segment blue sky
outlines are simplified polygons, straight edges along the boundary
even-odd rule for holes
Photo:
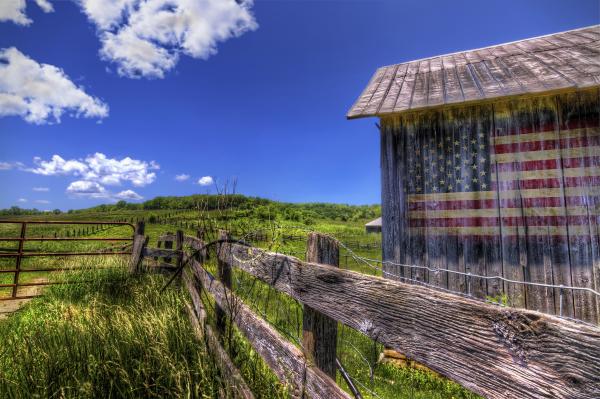
[[[258,1],[246,5],[235,25],[241,32],[219,36],[214,46],[202,44],[203,37],[188,35],[186,43],[165,45],[168,53],[159,71],[136,68],[105,40],[135,22],[129,13],[109,27],[94,9],[86,15],[77,1],[28,1],[19,23],[9,19],[0,23],[0,49],[16,48],[11,54],[15,73],[21,73],[28,59],[36,68],[45,63],[61,69],[60,77],[73,83],[53,91],[54,101],[67,102],[59,123],[50,115],[44,117],[0,103],[0,209],[11,206],[71,209],[127,198],[202,193],[215,188],[198,184],[198,179],[208,176],[221,182],[237,177],[237,192],[292,202],[324,201],[360,204],[380,202],[379,138],[374,119],[347,121],[344,115],[378,66],[526,38],[600,23],[598,1],[380,1]],[[10,87],[15,78],[5,73],[4,83],[0,74],[0,96],[22,88]],[[50,162],[55,155],[72,163]],[[191,176],[185,181],[176,181],[175,176],[183,174]],[[201,14],[195,26],[209,23]],[[54,12],[43,12],[45,4],[50,4]],[[0,68],[10,62],[0,56]],[[218,51],[204,60],[212,47]],[[32,21],[25,26],[24,17]]]

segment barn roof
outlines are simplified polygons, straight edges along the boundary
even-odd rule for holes
[[[377,226],[381,227],[382,225],[382,217],[379,217],[365,224],[365,226],[372,226],[377,227]]]
[[[363,117],[376,116],[445,105],[492,99],[503,97],[589,87],[600,85],[600,25],[588,27],[479,49],[439,56],[382,67],[377,70],[362,93],[347,114],[348,119]]]

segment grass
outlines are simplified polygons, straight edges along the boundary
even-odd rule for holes
[[[185,294],[172,286],[162,296],[157,293],[164,278],[151,276],[134,279],[118,269],[73,274],[75,278],[93,280],[93,284],[73,284],[48,288],[44,296],[0,324],[3,345],[0,351],[0,397],[152,397],[156,396],[209,397],[227,397],[227,382],[222,380],[203,344],[194,340],[184,309]],[[478,397],[453,382],[429,372],[378,363],[377,358],[383,347],[358,332],[340,325],[338,337],[338,356],[366,398],[390,398],[473,399]],[[302,330],[302,305],[292,299],[236,269],[234,283],[237,294],[293,343],[298,344]],[[369,258],[380,259],[380,236],[364,233],[364,221],[346,222],[322,219],[306,226],[284,220],[279,222],[285,235],[306,236],[308,230],[324,232],[341,239],[356,253]],[[273,398],[286,397],[286,391],[238,332],[227,346],[234,361],[257,397]],[[164,211],[164,215],[172,215],[163,224],[147,223],[146,230],[153,247],[159,234],[180,229],[193,236],[199,215],[193,211]],[[99,258],[26,259],[23,267],[69,267],[87,265],[91,268],[99,265]],[[91,220],[132,219],[147,216],[143,211],[123,211],[117,215],[111,213],[60,215],[58,219]],[[27,244],[27,250],[80,250],[98,248],[99,243],[32,243]],[[306,243],[305,239],[277,240],[272,250],[304,258]],[[342,247],[339,267],[380,276],[381,272],[354,260],[348,251]],[[111,227],[87,233],[85,237],[117,237],[130,235],[129,227]],[[252,228],[269,226],[250,220],[226,220],[219,227]],[[32,225],[29,236],[51,235],[56,228]],[[0,225],[0,236],[16,236],[16,229]],[[107,266],[118,266],[119,258],[102,257]],[[49,273],[26,273],[24,278],[49,277]],[[64,235],[77,226],[59,226],[59,235]],[[338,373],[337,382],[344,389],[349,390]],[[12,268],[3,259],[0,268]],[[255,242],[257,246],[270,246],[266,243]],[[2,278],[13,277],[7,273]]]
[[[193,398],[228,397],[229,388],[217,370],[203,343],[195,340],[185,309],[186,295],[178,288],[172,287],[159,294],[159,290],[165,282],[163,277],[147,275],[135,278],[128,275],[120,260],[104,260],[117,268],[98,271],[88,270],[58,277],[67,279],[71,284],[52,286],[46,290],[44,296],[34,300],[23,309],[0,323],[0,335],[2,342],[0,353],[0,398],[101,398],[178,397]],[[264,368],[258,367],[253,386],[258,392],[270,392],[274,377],[261,374]]]

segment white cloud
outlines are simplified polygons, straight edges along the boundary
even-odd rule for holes
[[[79,176],[83,174],[88,170],[88,166],[84,163],[78,160],[66,160],[58,155],[53,155],[50,161],[44,161],[38,157],[34,158],[34,162],[38,167],[27,170],[33,173],[47,176],[60,175],[70,175]]]
[[[22,203],[26,203],[28,200],[25,198],[19,198],[17,201],[17,202]]]
[[[67,188],[66,192],[75,197],[116,200],[142,200],[143,197],[131,189],[121,191],[115,194],[109,191],[99,183],[85,180],[80,180],[71,183]]]
[[[24,165],[20,162],[0,162],[0,170],[9,170],[17,168],[22,168]]]
[[[33,173],[47,176],[58,175],[69,175],[82,178],[83,180],[105,185],[120,185],[124,182],[129,182],[135,186],[140,187],[150,184],[156,179],[156,173],[151,171],[161,168],[155,161],[147,162],[126,157],[120,160],[113,158],[107,158],[105,154],[101,153],[96,153],[83,159],[74,159],[66,160],[60,156],[55,154],[50,160],[45,161],[38,157],[34,158],[35,167],[26,170]]]
[[[190,177],[190,175],[186,174],[179,174],[181,175],[176,175],[175,178],[176,181],[181,182],[188,180]]]
[[[28,25],[32,23],[32,20],[28,18],[25,12],[26,6],[26,0],[2,0],[0,3],[0,22],[7,21],[11,21],[19,25]],[[53,7],[48,0],[35,0],[36,4],[46,13],[54,11]]]
[[[105,188],[96,182],[78,180],[71,183],[66,189],[67,193],[77,196],[84,196],[94,198],[107,198],[108,196]]]
[[[50,204],[50,201],[42,199],[38,200],[35,200],[36,203],[41,204]]]
[[[49,188],[45,187],[33,187],[32,190],[36,192],[48,192],[49,190]]]
[[[130,11],[137,0],[79,0],[80,5],[88,18],[96,24],[99,29],[103,30],[107,30],[114,27],[122,21],[125,13]]]
[[[106,185],[121,185],[126,182],[138,187],[142,187],[152,183],[156,178],[156,173],[152,170],[157,170],[161,167],[154,161],[147,162],[126,157],[122,159],[108,158],[105,154],[96,153],[83,159],[65,159],[57,154],[53,155],[50,160],[44,160],[39,157],[34,157],[34,167],[27,168],[23,167],[22,170],[36,174],[47,176],[72,176],[79,179],[70,183],[66,190],[67,194],[76,197],[137,200],[144,198],[131,189],[125,190],[115,193],[105,189]],[[34,187],[33,191],[50,191],[45,187]]]
[[[254,0],[79,0],[81,7],[90,20],[98,27],[101,46],[100,54],[103,59],[116,63],[120,75],[130,77],[160,78],[177,64],[180,53],[196,58],[206,59],[217,52],[217,44],[241,35],[258,27],[251,10]]]
[[[125,190],[115,194],[115,196],[114,197],[119,199],[128,200],[140,200],[144,198],[132,190]]]
[[[47,0],[35,0],[36,4],[46,13],[49,13],[54,11],[54,9],[51,3]]]
[[[202,186],[208,186],[213,184],[214,182],[213,178],[210,176],[204,176],[199,179],[197,183]]]
[[[16,48],[12,47],[5,49],[0,49],[0,117],[7,116],[20,116],[29,123],[42,124],[54,121],[59,122],[62,115],[67,112],[76,117],[101,118],[108,116],[108,106],[100,100],[87,94],[82,87],[76,86],[62,70],[52,65],[39,63],[25,55]]]
[[[95,153],[94,155],[88,156],[85,160],[88,166],[88,171],[85,176],[87,180],[97,180],[106,185],[119,185],[124,181],[130,181],[134,186],[141,187],[152,183],[156,177],[156,173],[149,170],[155,170],[161,167],[153,161],[149,163],[127,157],[120,160],[107,158],[103,153]]]

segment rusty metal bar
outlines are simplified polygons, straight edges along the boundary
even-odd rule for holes
[[[16,264],[14,269],[8,269],[0,270],[0,274],[5,273],[14,273],[13,284],[0,284],[0,288],[12,288],[11,296],[0,297],[0,300],[8,300],[32,298],[38,295],[31,295],[18,297],[18,287],[53,285],[54,284],[64,284],[70,282],[49,282],[29,283],[19,284],[19,278],[21,273],[32,272],[51,272],[58,271],[81,270],[85,268],[81,267],[65,268],[25,269],[21,269],[22,259],[26,257],[47,257],[80,256],[119,255],[131,255],[132,251],[124,251],[124,249],[132,244],[102,248],[96,251],[78,252],[24,252],[24,243],[27,241],[96,241],[105,242],[126,241],[133,242],[133,238],[113,237],[40,237],[36,237],[26,238],[27,224],[67,225],[89,225],[112,226],[130,226],[135,234],[135,227],[132,223],[124,222],[60,221],[28,221],[0,220],[0,224],[21,224],[21,231],[19,237],[0,237],[0,241],[11,242],[18,242],[18,247],[15,252],[4,252],[0,253],[0,258],[16,258]],[[114,252],[109,250],[117,247],[122,251]],[[96,267],[93,269],[104,269],[109,267]]]
[[[98,266],[93,268],[89,267],[78,267],[56,268],[51,268],[29,269],[20,269],[20,273],[35,272],[51,272],[60,271],[81,270],[88,270],[92,269],[96,270],[103,269],[109,269],[113,268],[115,269],[119,269],[119,267],[109,266]],[[17,269],[0,269],[0,273],[13,273],[17,271]]]
[[[21,240],[19,242],[18,252],[16,262],[16,270],[14,274],[14,285],[12,293],[12,297],[15,298],[17,295],[19,275],[20,273],[21,262],[23,255],[23,249],[27,223],[23,222],[21,225],[21,229],[20,236]]]
[[[110,222],[88,221],[37,221],[29,220],[25,221],[4,220],[0,220],[0,223],[21,224],[21,223],[36,224],[46,224],[67,225],[71,224],[78,225],[82,224],[99,225],[126,225],[131,227],[135,232],[135,227],[132,223],[126,222]]]
[[[62,238],[56,237],[58,238],[48,237],[49,238],[41,237],[29,237],[24,239],[24,241],[132,241],[132,238],[97,238],[93,237],[77,238]],[[0,241],[20,241],[23,239],[14,237],[8,238],[4,238],[0,237]]]
[[[25,283],[13,284],[0,284],[0,288],[12,287],[15,288],[21,287],[36,286],[46,286],[50,285],[69,284],[74,284],[83,282],[87,282],[85,281],[78,281],[68,282],[70,281],[58,282],[47,281],[45,282]]]
[[[0,253],[0,257],[35,257],[44,256],[48,257],[57,256],[55,257],[64,256],[73,256],[104,255],[131,255],[132,253],[131,251],[127,251],[113,252],[108,251],[106,252],[61,252],[27,253]]]
[[[30,295],[26,296],[22,296],[12,297],[13,296],[5,297],[0,297],[0,301],[15,300],[25,299],[29,299],[37,297],[39,295]]]

